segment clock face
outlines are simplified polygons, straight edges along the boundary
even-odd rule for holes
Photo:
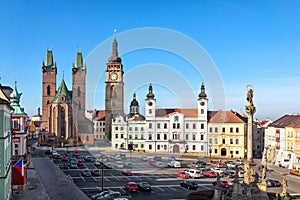
[[[111,73],[110,75],[110,79],[114,81],[118,79],[118,77],[117,73]]]
[[[200,105],[203,106],[205,105],[205,102],[201,102]]]
[[[152,102],[149,102],[148,105],[151,106],[153,105]]]

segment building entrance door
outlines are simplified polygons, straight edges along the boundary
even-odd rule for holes
[[[222,148],[221,151],[221,156],[226,156],[227,155],[227,151],[226,148]]]
[[[179,145],[174,145],[173,148],[173,153],[179,153]]]

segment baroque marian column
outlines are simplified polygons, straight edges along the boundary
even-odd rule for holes
[[[245,170],[244,183],[249,184],[253,182],[254,182],[255,169],[255,165],[253,162],[253,148],[252,144],[253,128],[253,116],[256,111],[256,109],[253,103],[253,86],[249,85],[247,87],[247,105],[245,108],[245,110],[248,115],[247,144],[247,160],[245,163]]]

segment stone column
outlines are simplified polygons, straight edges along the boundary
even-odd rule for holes
[[[246,98],[248,103],[246,107],[245,106],[245,110],[248,115],[248,119],[247,146],[247,160],[245,163],[245,168],[244,183],[248,185],[252,182],[254,181],[255,169],[255,165],[253,162],[253,150],[252,145],[253,125],[253,116],[256,111],[256,109],[253,103],[253,86],[249,85],[247,87],[248,92],[247,93],[247,98]]]

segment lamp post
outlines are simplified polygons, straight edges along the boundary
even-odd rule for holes
[[[210,160],[211,163],[212,159],[211,161],[212,148],[212,144],[209,144],[209,148]]]

